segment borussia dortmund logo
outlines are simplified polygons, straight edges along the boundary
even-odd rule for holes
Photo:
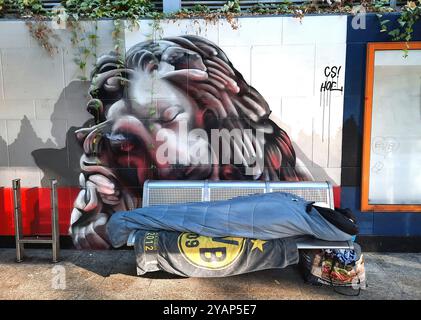
[[[183,257],[190,263],[198,267],[206,269],[217,270],[223,269],[233,264],[243,251],[245,239],[238,237],[233,237],[215,238],[202,236],[192,233],[182,233],[178,239],[178,245]]]

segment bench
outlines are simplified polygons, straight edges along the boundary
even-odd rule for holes
[[[297,195],[309,201],[313,201],[317,204],[334,208],[333,193],[332,185],[328,182],[273,182],[251,181],[211,181],[207,180],[193,181],[163,180],[152,181],[147,179],[144,184],[143,192],[142,207],[158,205],[222,200],[227,200],[235,197],[261,193],[278,192],[285,192]],[[312,239],[307,241],[297,243],[298,249],[353,249],[353,241],[345,241],[335,242]],[[131,234],[127,242],[127,246],[133,246],[135,238]]]

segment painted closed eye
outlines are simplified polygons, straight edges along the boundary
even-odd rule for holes
[[[181,114],[184,110],[179,106],[171,106],[161,113],[160,117],[160,121],[164,123],[166,123],[174,121],[180,113]]]
[[[136,137],[135,136],[128,133],[107,133],[106,136],[110,144],[113,151],[118,152],[129,152],[133,150],[137,144],[139,144]]]

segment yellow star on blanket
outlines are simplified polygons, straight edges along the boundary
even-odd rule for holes
[[[263,251],[263,246],[267,241],[260,240],[258,239],[254,239],[256,240],[251,240],[251,241],[253,244],[253,246],[251,250],[252,252],[255,249],[259,249],[262,253]]]

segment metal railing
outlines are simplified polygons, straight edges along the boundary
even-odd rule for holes
[[[57,0],[41,0],[44,9],[48,11],[49,11],[62,5],[63,1]],[[6,14],[17,14],[18,10],[16,6],[12,4],[8,4],[6,7]],[[161,0],[151,0],[151,2],[154,6],[156,11],[157,10],[162,12],[163,6],[163,1]]]
[[[154,6],[156,11],[168,13],[175,12],[183,8],[190,9],[197,5],[203,5],[212,10],[217,10],[226,4],[228,0],[151,0],[151,2]],[[286,2],[286,0],[240,0],[241,11],[248,10],[257,5],[274,5]],[[56,7],[60,6],[63,1],[57,0],[41,0],[45,9],[47,10],[51,10]],[[391,7],[401,6],[406,4],[406,0],[388,0]],[[298,5],[314,1],[310,0],[291,0],[289,1]],[[17,8],[12,7],[9,6],[6,13],[11,14],[17,13]],[[319,4],[329,6],[328,1],[318,0],[314,2]],[[361,1],[355,1],[351,3],[356,6],[361,3]]]
[[[60,244],[59,241],[59,220],[58,213],[57,190],[57,180],[51,180],[51,224],[52,228],[51,237],[46,237],[34,236],[28,237],[23,234],[22,214],[21,207],[21,200],[20,179],[14,179],[12,183],[13,187],[14,222],[15,226],[16,254],[16,262],[22,262],[24,257],[24,245],[29,243],[34,244],[52,244],[52,261],[55,263],[59,261]]]
[[[260,5],[269,6],[273,6],[278,5],[284,3],[290,2],[296,5],[306,4],[311,3],[317,4],[321,7],[328,7],[332,6],[325,0],[259,0],[240,0],[239,3],[242,11],[246,11],[252,8]],[[170,6],[176,11],[183,8],[188,9],[194,8],[195,6],[200,5],[205,6],[212,10],[216,10],[224,6],[227,2],[227,0],[163,0],[164,11],[165,13],[166,2],[172,5]],[[405,0],[389,0],[389,5],[393,7],[405,5],[407,1]],[[356,0],[351,3],[351,5],[358,5],[363,2],[360,0]],[[174,8],[174,3],[179,3],[179,8]]]

